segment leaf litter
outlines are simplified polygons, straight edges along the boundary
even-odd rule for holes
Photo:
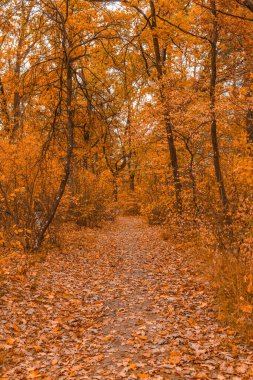
[[[116,379],[152,379],[156,380],[171,379],[225,379],[242,380],[253,379],[253,353],[249,346],[243,343],[233,330],[223,326],[217,320],[207,283],[200,279],[194,262],[161,239],[159,229],[147,226],[141,218],[123,217],[101,229],[91,230],[64,226],[62,249],[50,249],[44,262],[38,262],[29,268],[24,276],[6,278],[5,286],[8,291],[1,293],[0,351],[1,379],[9,380],[22,379]]]

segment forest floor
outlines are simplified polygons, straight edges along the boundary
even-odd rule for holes
[[[213,299],[207,282],[200,275],[199,269],[191,256],[177,252],[170,243],[163,241],[158,228],[149,226],[139,217],[119,217],[117,221],[95,230],[75,228],[61,232],[62,240],[61,248],[49,250],[47,256],[29,266],[26,271],[19,269],[20,273],[11,279],[7,278],[1,295],[0,338],[0,363],[2,367],[0,379],[92,379],[172,379],[253,379],[253,353],[249,346],[244,345],[235,332],[217,322]]]

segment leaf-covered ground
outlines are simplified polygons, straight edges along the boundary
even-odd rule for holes
[[[147,226],[141,219],[124,217],[102,229],[93,230],[81,229],[62,232],[63,249],[50,251],[44,262],[39,262],[11,280],[6,277],[5,290],[1,292],[0,351],[1,379],[93,379],[220,379],[253,379],[253,355],[250,347],[244,346],[233,330],[221,326],[216,320],[211,297],[208,290],[208,284],[199,278],[195,263],[162,240],[158,229]]]

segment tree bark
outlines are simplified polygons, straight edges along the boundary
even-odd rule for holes
[[[1,77],[0,78],[0,110],[3,116],[3,125],[4,129],[8,134],[10,130],[10,120],[7,103],[5,95],[4,86]]]
[[[192,199],[193,205],[195,210],[198,211],[197,193],[196,179],[195,178],[193,166],[193,157],[191,157],[189,168],[189,175],[191,180],[192,194]]]
[[[238,3],[245,6],[246,7],[252,12],[253,12],[253,1],[251,0],[243,0],[239,1],[237,0]]]
[[[173,180],[174,184],[176,201],[176,205],[177,211],[182,212],[182,200],[181,195],[182,187],[180,179],[177,152],[174,139],[173,130],[173,126],[170,119],[169,110],[166,116],[165,124],[167,137],[168,146],[170,155],[170,159],[173,173]],[[158,36],[154,33],[153,36],[153,44],[155,55],[156,69],[159,82],[163,77],[164,72],[163,71],[164,61],[166,59],[166,55],[164,55],[164,59],[162,57]],[[151,17],[151,28],[153,33],[157,27],[156,18],[156,12],[154,2],[153,0],[150,1]],[[160,87],[160,94],[162,103],[164,107],[168,107],[166,104],[163,91],[163,86],[161,82]]]
[[[182,211],[182,204],[181,193],[182,187],[179,174],[179,169],[177,155],[174,139],[173,131],[173,127],[171,121],[167,119],[166,122],[166,127],[167,137],[169,148],[171,163],[173,174],[174,183],[176,199],[176,205],[178,212]]]
[[[117,175],[114,174],[113,177],[113,198],[114,202],[117,202],[118,200],[118,188],[117,177],[118,179]]]
[[[15,140],[16,134],[20,127],[21,109],[21,100],[19,88],[20,83],[20,79],[21,61],[20,52],[22,44],[22,38],[20,37],[17,54],[16,56],[15,75],[15,87],[14,91],[13,108],[13,129],[11,135],[11,140]]]
[[[211,5],[213,20],[213,25],[211,47],[211,66],[210,89],[210,102],[211,124],[211,136],[213,152],[213,158],[215,173],[216,180],[218,184],[220,198],[222,205],[226,221],[229,222],[230,218],[228,216],[229,206],[229,202],[227,196],[223,177],[221,168],[219,143],[217,133],[217,125],[216,102],[216,93],[217,71],[217,54],[218,32],[218,26],[216,6],[216,0],[211,0]]]
[[[253,143],[253,108],[251,107],[249,107],[247,111],[246,118],[246,123],[247,135],[248,141],[249,143]]]
[[[66,67],[67,75],[67,97],[66,101],[67,111],[67,131],[68,135],[67,146],[66,162],[64,171],[63,176],[61,181],[56,195],[51,208],[46,218],[41,223],[36,235],[34,244],[33,249],[38,250],[43,242],[45,234],[48,228],[53,220],[65,190],[70,174],[74,143],[74,125],[73,116],[74,112],[72,108],[72,96],[73,88],[72,81],[73,75],[71,63],[67,58],[67,69]]]
[[[130,191],[133,193],[135,190],[135,175],[134,173],[130,173],[129,177],[129,181]]]

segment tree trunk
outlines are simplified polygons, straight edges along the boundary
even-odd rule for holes
[[[75,203],[73,199],[75,195],[76,191],[75,193],[75,184],[73,168],[72,162],[70,166],[69,179],[69,187],[71,196],[70,207],[71,208],[75,208]]]
[[[175,146],[172,125],[169,119],[166,122],[166,127],[167,137],[169,148],[171,163],[173,174],[174,183],[176,199],[176,206],[178,211],[181,212],[182,210],[182,206],[181,191],[182,187],[179,174],[179,169],[178,165],[177,154]]]
[[[253,108],[249,107],[247,111],[246,118],[246,123],[247,133],[248,141],[249,143],[253,143]]]
[[[113,201],[116,202],[118,201],[118,186],[117,179],[117,175],[114,174],[113,177]]]
[[[66,162],[64,171],[63,176],[61,181],[56,195],[51,208],[46,218],[42,223],[41,221],[40,227],[37,232],[33,248],[35,250],[39,249],[44,239],[45,234],[48,228],[53,220],[65,190],[70,175],[71,167],[71,162],[73,153],[74,141],[74,127],[73,116],[74,112],[72,108],[72,94],[73,90],[72,79],[73,74],[71,64],[68,59],[66,68],[67,74],[67,99],[66,103],[67,107],[67,131],[68,135],[67,148]]]
[[[211,6],[213,18],[213,25],[211,47],[211,67],[210,90],[210,102],[211,124],[211,136],[213,152],[213,158],[216,180],[218,184],[221,203],[222,203],[223,210],[225,217],[227,223],[231,219],[228,217],[229,205],[225,187],[221,168],[220,159],[219,145],[217,133],[217,126],[216,103],[216,92],[217,70],[217,54],[218,32],[218,27],[216,5],[216,0],[211,0]]]
[[[21,101],[19,88],[20,84],[20,75],[21,65],[20,50],[22,42],[21,37],[20,40],[17,54],[16,58],[15,75],[15,87],[14,91],[13,110],[13,128],[11,136],[11,140],[15,140],[16,135],[19,130],[20,126],[21,108]]]
[[[135,191],[135,175],[134,173],[130,173],[129,178],[129,183],[130,191],[133,192]]]
[[[193,205],[196,211],[198,211],[197,193],[196,181],[193,168],[193,159],[191,156],[191,159],[189,167],[189,175],[191,180],[192,194],[192,199]]]
[[[176,207],[178,212],[182,212],[182,200],[181,195],[182,187],[179,174],[179,167],[178,163],[177,152],[174,139],[173,130],[173,126],[171,122],[169,112],[167,112],[166,119],[165,124],[166,122],[166,131],[171,164],[173,173],[173,179],[175,191],[176,201]],[[156,12],[154,2],[153,0],[150,1],[151,17],[151,27],[153,34],[153,44],[155,55],[155,60],[158,79],[159,81],[162,79],[164,72],[163,73],[164,60],[163,60],[159,43],[159,38],[154,32],[157,26],[156,19]],[[160,85],[160,91],[161,101],[165,109],[168,106],[165,101],[162,82]]]
[[[159,80],[162,78],[163,74],[163,65],[160,48],[159,39],[155,32],[156,28],[157,28],[156,17],[156,13],[155,6],[153,0],[150,1],[151,17],[151,26],[153,34],[153,44],[155,56],[156,69],[158,74],[158,78]]]
[[[3,125],[4,129],[8,134],[10,130],[10,120],[7,103],[5,95],[4,86],[0,76],[0,109],[3,119]]]

